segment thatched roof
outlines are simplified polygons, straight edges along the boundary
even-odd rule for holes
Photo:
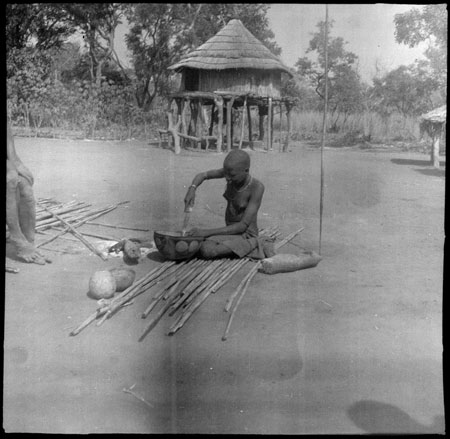
[[[422,119],[429,122],[434,123],[442,123],[446,122],[446,105],[442,106],[422,115],[421,118]]]
[[[282,63],[280,59],[276,56],[255,37],[247,30],[240,20],[233,19],[214,36],[202,45],[184,57],[177,63],[169,67],[169,69],[179,71],[185,68],[190,68],[212,70],[237,69],[247,69],[280,70],[287,73],[292,76],[290,69]]]

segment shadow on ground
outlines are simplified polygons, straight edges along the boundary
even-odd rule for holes
[[[349,417],[354,423],[358,427],[368,433],[373,434],[435,434],[444,432],[444,420],[443,416],[436,416],[432,424],[428,426],[419,423],[406,413],[397,407],[393,405],[370,400],[362,400],[351,405],[347,411]]]
[[[439,177],[445,177],[445,168],[443,169],[431,168],[433,169],[425,168],[423,169],[416,169],[416,171],[421,173],[425,175]]]
[[[393,158],[395,159],[391,159],[391,162],[395,164],[402,165],[423,166],[432,166],[430,162],[430,160],[421,160],[409,159]],[[446,161],[440,161],[440,166],[444,166],[445,168]]]

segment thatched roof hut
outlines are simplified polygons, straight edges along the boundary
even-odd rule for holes
[[[290,69],[264,45],[246,29],[240,20],[233,19],[215,35],[202,45],[188,54],[175,64],[168,68],[182,73],[181,91],[190,91],[213,92],[218,90],[235,93],[250,94],[260,97],[267,97],[280,98],[281,78],[281,73],[292,76]]]
[[[428,134],[432,139],[431,152],[431,161],[433,165],[437,168],[439,168],[439,141],[441,136],[445,129],[446,117],[446,104],[421,116],[420,129],[422,133],[424,132]]]
[[[446,105],[444,105],[431,111],[421,116],[421,119],[428,121],[432,123],[442,123],[446,122]]]
[[[203,44],[185,56],[178,62],[168,68],[181,74],[180,91],[172,94],[168,114],[168,129],[159,131],[161,135],[170,134],[173,139],[175,151],[179,153],[181,145],[188,143],[195,143],[199,149],[205,141],[208,150],[210,143],[215,144],[217,150],[221,151],[225,138],[228,152],[233,147],[235,134],[234,126],[238,118],[240,123],[239,148],[244,144],[244,136],[245,124],[248,129],[248,146],[253,147],[255,134],[252,127],[251,109],[258,109],[259,127],[258,141],[262,141],[267,131],[267,149],[272,149],[274,106],[278,107],[280,134],[281,139],[281,120],[284,108],[287,124],[287,133],[284,142],[279,141],[279,148],[286,152],[289,143],[291,100],[281,96],[282,75],[293,76],[292,72],[265,46],[247,30],[240,20],[233,19],[215,35]]]

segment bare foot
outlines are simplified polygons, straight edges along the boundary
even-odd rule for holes
[[[28,263],[35,263],[40,265],[44,265],[48,262],[52,262],[48,258],[44,257],[35,247],[34,245],[26,241],[16,241],[10,240],[10,243],[15,247],[16,251],[16,256],[18,259]]]

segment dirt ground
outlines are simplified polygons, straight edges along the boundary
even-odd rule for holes
[[[274,275],[257,274],[239,307],[227,341],[220,341],[229,316],[223,310],[227,299],[244,275],[245,269],[205,302],[179,332],[170,337],[165,334],[173,320],[167,315],[142,342],[137,342],[146,322],[139,317],[151,297],[151,290],[100,326],[92,325],[73,338],[68,333],[96,309],[96,302],[86,296],[89,277],[96,270],[124,265],[120,257],[103,261],[78,242],[60,239],[47,246],[67,253],[46,251],[54,263],[44,266],[15,263],[21,273],[5,275],[5,305],[3,427],[8,432],[73,433],[348,434],[375,433],[444,433],[442,316],[445,180],[445,163],[438,171],[430,167],[427,155],[379,149],[370,151],[342,148],[324,150],[325,184],[321,263],[313,269]],[[97,142],[15,138],[18,154],[35,175],[35,195],[67,202],[76,199],[98,206],[130,200],[98,221],[152,230],[179,230],[182,224],[183,196],[195,173],[222,165],[224,154],[183,151],[181,155],[140,142]],[[259,227],[279,226],[284,236],[304,226],[302,234],[280,251],[297,254],[301,248],[319,250],[320,151],[297,142],[289,153],[251,152],[251,173],[267,187],[259,217]],[[223,224],[223,181],[208,181],[199,189],[191,225],[210,227]],[[79,229],[121,238],[143,235],[139,233],[90,225]],[[153,256],[134,266],[138,278],[161,262]],[[133,391],[148,403],[122,389],[133,387]]]

